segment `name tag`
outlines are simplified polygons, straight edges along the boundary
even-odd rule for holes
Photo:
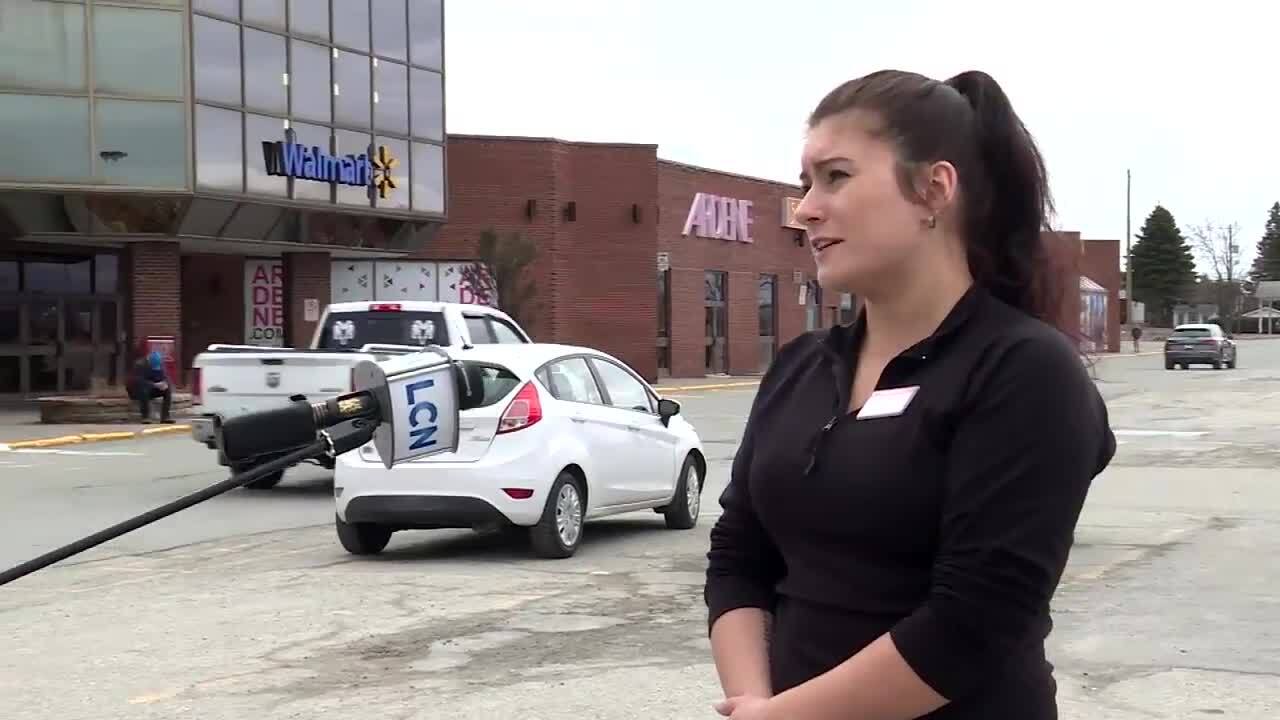
[[[909,405],[919,389],[919,385],[907,387],[874,391],[856,415],[857,420],[897,416],[902,414]]]

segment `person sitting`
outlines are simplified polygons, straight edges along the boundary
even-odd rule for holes
[[[131,398],[138,402],[143,423],[150,423],[150,402],[157,397],[162,399],[160,422],[171,423],[172,387],[163,365],[163,359],[159,352],[153,351],[135,365],[135,376],[131,385]]]

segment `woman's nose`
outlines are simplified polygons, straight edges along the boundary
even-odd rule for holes
[[[815,192],[811,189],[806,193],[797,206],[795,212],[795,217],[798,222],[810,230],[822,221],[823,216],[820,210],[820,203],[815,197]]]

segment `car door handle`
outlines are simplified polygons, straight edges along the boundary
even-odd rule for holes
[[[628,425],[628,429],[633,432],[637,432],[642,431],[640,427],[636,425]]]
[[[587,419],[578,416],[574,416],[570,418],[574,423],[585,424]]]

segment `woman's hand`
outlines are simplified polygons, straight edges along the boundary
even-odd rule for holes
[[[719,714],[732,720],[773,720],[772,702],[767,698],[753,695],[739,695],[715,703],[714,707]]]

